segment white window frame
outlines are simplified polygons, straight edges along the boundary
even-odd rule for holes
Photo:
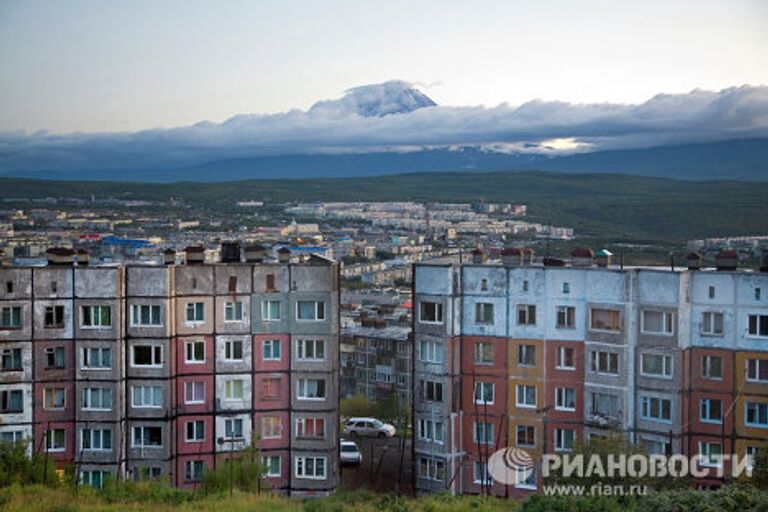
[[[641,395],[640,399],[641,411],[641,417],[643,420],[667,424],[671,424],[673,412],[672,399],[646,395]],[[658,401],[658,405],[659,417],[651,415],[654,401]],[[669,402],[669,412],[670,416],[668,419],[664,418],[664,403]]]
[[[538,400],[537,393],[537,388],[535,385],[523,384],[517,384],[516,387],[515,400],[517,408],[536,409]],[[521,401],[521,397],[527,399],[527,392],[528,388],[532,388],[534,391],[534,403],[530,404],[525,401]]]
[[[326,380],[325,379],[319,378],[299,378],[297,382],[297,400],[318,401],[326,401],[328,392]],[[323,381],[322,390],[322,396],[311,396],[307,394],[310,381],[318,383]],[[320,385],[316,385],[318,393],[320,389]]]
[[[768,403],[746,401],[744,405],[745,408],[744,421],[745,426],[755,428],[768,428]],[[749,422],[748,419],[750,406],[756,406],[758,410],[757,412],[757,416],[764,415],[767,421],[764,423]],[[759,409],[766,409],[762,415]]]
[[[245,318],[244,313],[243,301],[236,300],[238,301],[225,301],[224,308],[224,323],[239,323],[243,322]]]
[[[240,378],[231,378],[224,381],[224,389],[225,387],[224,400],[227,401],[241,401],[245,400],[245,380]],[[237,392],[239,387],[239,393],[235,393],[236,390]],[[241,396],[235,396],[239,394]]]
[[[190,420],[185,422],[185,427],[184,425],[185,433],[185,443],[200,443],[205,442],[205,420]],[[197,427],[202,424],[202,435]],[[192,435],[190,438],[190,425],[192,425]]]
[[[591,369],[595,374],[610,376],[616,376],[620,375],[621,368],[619,356],[617,352],[597,350],[591,351]],[[606,354],[605,362],[607,363],[607,369],[601,367],[601,359],[600,354]],[[611,371],[612,359],[615,359],[616,365],[616,372]]]
[[[723,379],[723,361],[722,356],[715,355],[711,354],[706,354],[702,356],[702,378],[709,380],[717,380],[719,381]],[[720,363],[720,376],[712,376],[712,361],[715,359],[719,359]]]
[[[754,314],[749,314],[747,317],[747,325],[746,336],[752,338],[761,338],[763,339],[768,338],[768,334],[763,334],[761,333],[763,321],[764,322],[768,323],[768,315],[756,313]],[[752,317],[756,318],[755,322],[756,332],[750,332],[750,326]]]
[[[245,361],[245,345],[243,339],[228,339],[224,341],[224,355],[223,360],[227,362],[232,362],[232,363]],[[240,344],[240,358],[233,358],[232,356],[234,352],[235,344]]]
[[[561,411],[574,412],[576,409],[576,391],[574,388],[564,387],[556,387],[555,392],[555,410]],[[567,405],[568,401],[567,400],[569,390],[572,395],[572,400],[573,406]]]
[[[326,321],[327,317],[326,305],[325,301],[317,300],[297,300],[295,310],[295,318],[297,322],[322,322]],[[311,318],[299,318],[301,307],[299,306],[303,303],[314,303],[314,316]],[[322,311],[322,317],[319,315]]]
[[[473,399],[475,404],[482,405],[493,405],[495,401],[495,384],[490,382],[475,382],[473,394]],[[485,401],[484,398],[486,395],[486,391],[489,387],[491,392],[490,394],[491,396],[490,401]]]
[[[131,448],[150,449],[163,449],[162,436],[162,427],[158,426],[150,425],[143,425],[139,426],[133,426],[131,433]],[[160,436],[161,442],[159,445],[149,444],[144,444],[144,434],[146,430],[155,428],[160,429],[161,434]],[[140,438],[140,442],[137,444],[137,431],[141,432]]]
[[[149,344],[139,343],[131,346],[130,366],[134,368],[163,368],[163,346],[158,344]],[[139,364],[135,362],[136,352],[137,347],[151,347],[151,357],[152,363],[148,364]]]
[[[114,406],[114,394],[112,388],[104,386],[91,386],[83,388],[82,393],[82,410],[87,411],[111,411]],[[93,405],[95,395],[99,395],[99,403],[98,407]],[[105,407],[103,404],[105,399],[105,395],[109,397],[109,407]]]
[[[295,466],[295,477],[297,478],[317,480],[323,480],[327,479],[328,465],[327,457],[317,456],[296,456],[294,460]],[[312,472],[311,475],[308,471],[307,462],[312,459]],[[322,461],[322,471],[318,471],[318,461]]]
[[[264,477],[280,477],[281,473],[282,465],[281,456],[277,455],[266,455],[262,457],[262,465],[265,469],[264,470]],[[272,471],[273,463],[275,460],[277,461],[276,465],[278,469],[277,472]]]
[[[476,302],[475,307],[474,316],[475,324],[480,325],[493,325],[495,320],[495,309],[493,303],[485,302]]]
[[[576,316],[576,306],[560,305],[556,306],[555,325],[555,329],[566,329],[571,330],[576,329],[577,325]],[[564,322],[560,324],[560,317],[561,313],[563,314]]]
[[[266,339],[262,341],[262,361],[280,361],[282,358],[282,347],[281,340],[277,339]],[[275,347],[277,347],[278,357],[274,357],[275,351]],[[267,347],[269,347],[269,357],[267,357]]]
[[[206,312],[205,311],[205,302],[196,301],[194,302],[187,302],[185,306],[185,325],[199,325],[205,323]],[[192,317],[190,320],[190,313],[192,313]]]
[[[554,444],[556,452],[571,452],[576,441],[576,432],[574,429],[556,428],[554,431]],[[570,433],[570,448],[567,444],[568,437],[566,434]]]
[[[724,405],[723,400],[714,398],[700,398],[699,403],[700,420],[702,423],[717,424],[722,424],[724,413]],[[712,404],[714,402],[719,402],[720,406],[719,412],[720,418],[718,419],[714,419],[710,417],[713,411]]]
[[[46,430],[45,435],[45,447],[44,451],[48,453],[53,453],[62,452],[66,451],[66,429],[61,429],[55,428]],[[57,442],[57,437],[60,433],[62,442],[60,445]]]
[[[81,352],[81,359],[80,370],[111,370],[113,362],[113,354],[112,347],[82,347]],[[89,362],[93,359],[92,355],[93,351],[99,352],[97,357],[100,363],[103,361],[105,353],[109,353],[109,366],[91,366]]]
[[[443,303],[439,302],[427,301],[419,301],[419,322],[425,324],[437,325],[441,325],[445,322],[444,313],[444,308]],[[422,306],[426,304],[433,305],[434,307],[434,316],[435,320],[431,320],[425,319],[424,315],[424,311]]]
[[[262,322],[273,322],[280,321],[282,316],[282,302],[279,300],[273,300],[264,300],[261,305],[262,309]],[[270,306],[276,304],[277,306],[277,316],[275,317],[272,316],[272,311]]]
[[[698,452],[699,456],[698,459],[700,466],[707,467],[717,468],[721,466],[723,458],[722,444],[718,442],[699,441],[698,446],[699,450]],[[719,447],[720,451],[719,460],[713,462],[712,448],[716,446]]]
[[[131,386],[131,407],[138,409],[159,409],[163,408],[165,403],[164,390],[162,386],[148,385],[141,384]],[[159,389],[160,405],[155,405],[155,399]],[[150,399],[150,403],[145,400],[147,397],[146,390],[151,390],[149,393]],[[138,406],[136,401],[137,397],[140,399]]]
[[[325,340],[313,338],[300,338],[296,340],[296,360],[304,362],[321,362],[326,360],[326,355],[327,353]],[[321,347],[322,353],[322,357],[317,357],[318,347]],[[309,354],[310,350],[308,350],[311,346],[311,354]]]
[[[185,342],[185,363],[190,365],[197,364],[205,364],[207,357],[206,358],[205,340],[189,340]],[[195,354],[195,349],[194,347],[199,344],[202,344],[203,348],[202,355],[203,355],[202,360],[196,359],[190,359],[190,353],[194,358]],[[192,347],[192,352],[190,352],[190,347]]]
[[[162,309],[161,305],[155,304],[131,304],[130,311],[130,327],[162,327]],[[142,310],[147,307],[149,314],[149,322],[147,323],[142,322]],[[155,317],[158,320],[155,322]],[[156,311],[157,316],[154,315]]]
[[[113,324],[112,306],[108,305],[82,305],[81,308],[80,325],[81,329],[111,329]],[[102,324],[102,310],[106,308],[109,312],[109,324]],[[87,308],[90,312],[91,324],[85,324],[85,311]],[[96,312],[99,314],[94,314]]]
[[[661,310],[647,309],[643,309],[641,312],[641,334],[670,337],[674,336],[675,328],[676,316],[674,312]],[[646,328],[646,314],[657,314],[662,315],[662,331],[651,331]]]
[[[195,381],[191,380],[189,381],[185,381],[184,386],[184,403],[188,405],[201,404],[206,403],[205,397],[206,393],[206,381]],[[202,385],[203,396],[203,400],[194,400],[195,388]],[[191,391],[191,395],[193,399],[190,400],[190,389]]]
[[[444,422],[429,418],[419,418],[419,440],[431,442],[442,445],[445,440]]]
[[[558,346],[557,350],[557,354],[556,369],[560,370],[575,371],[576,369],[576,351],[574,347]],[[566,359],[565,355],[566,351],[571,351],[571,360],[573,364],[572,366],[566,366]]]
[[[702,313],[700,334],[704,336],[723,337],[725,330],[725,317],[723,312],[719,311],[706,311]],[[719,316],[720,330],[716,330],[717,319]]]
[[[671,355],[649,352],[641,352],[640,359],[641,375],[648,378],[653,378],[669,380],[673,378],[674,362]],[[646,367],[646,357],[661,358],[662,362],[661,366],[662,370],[661,373],[653,373],[648,371]]]
[[[114,441],[112,434],[112,429],[104,428],[84,428],[80,430],[80,444],[81,450],[89,452],[100,452],[104,453],[113,451]],[[110,448],[104,448],[104,438],[109,438]],[[90,438],[89,443],[90,447],[86,447],[86,437]],[[95,439],[99,439],[97,443],[94,442]],[[93,447],[98,444],[98,448]]]
[[[444,343],[432,340],[420,340],[419,345],[419,360],[423,362],[440,364],[444,362]]]

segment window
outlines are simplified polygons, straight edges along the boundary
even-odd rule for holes
[[[134,468],[133,477],[134,481],[148,480],[160,478],[162,475],[162,468],[155,466],[139,466]]]
[[[444,461],[426,457],[419,457],[419,466],[418,473],[420,478],[437,481],[445,481],[445,463]]]
[[[191,302],[186,304],[186,323],[200,323],[205,321],[205,304],[202,302]]]
[[[242,400],[244,396],[244,381],[241,379],[229,379],[225,381],[225,400]]]
[[[518,425],[516,428],[516,446],[521,447],[535,447],[536,444],[535,439],[535,427],[531,426],[523,425]]]
[[[261,389],[261,393],[262,399],[267,400],[279,399],[281,395],[281,380],[277,376],[272,378],[265,378],[262,382]]]
[[[718,399],[711,399],[708,398],[700,400],[700,418],[702,422],[713,423],[721,423],[723,418],[723,414],[722,401]]]
[[[113,477],[109,471],[97,470],[83,470],[80,474],[80,483],[83,485],[88,485],[96,489],[101,489]]]
[[[646,451],[647,455],[671,455],[671,445],[669,442],[651,439],[644,438],[642,441]]]
[[[306,438],[325,438],[325,420],[322,418],[316,418],[308,417],[306,418],[298,418],[296,422],[296,436]]]
[[[486,365],[492,365],[494,357],[494,348],[492,343],[486,342],[476,342],[474,348],[474,360],[475,364]]]
[[[224,359],[227,361],[231,361],[235,362],[239,361],[243,361],[243,344],[242,340],[226,340],[224,346]]]
[[[494,435],[492,423],[486,422],[475,422],[473,431],[474,433],[473,439],[475,444],[486,444],[490,445],[493,444]]]
[[[6,293],[10,294],[13,293],[14,289],[14,285],[13,281],[6,281]]]
[[[563,388],[557,387],[555,393],[555,409],[565,411],[575,411],[576,404],[575,389],[571,388]]]
[[[753,382],[768,382],[768,359],[754,359],[747,359],[747,380]]]
[[[18,347],[13,349],[3,349],[0,353],[1,369],[4,371],[15,371],[22,370],[22,350]]]
[[[719,467],[722,460],[722,447],[720,443],[710,442],[699,442],[699,462],[702,466],[711,467]]]
[[[60,387],[54,387],[50,388],[44,388],[43,393],[43,407],[48,410],[55,409],[63,409],[65,406],[65,389]]]
[[[65,368],[65,351],[64,347],[58,346],[60,347],[49,347],[44,350],[45,360],[45,369],[61,369]]]
[[[281,359],[281,345],[280,340],[263,340],[263,360],[277,361]]]
[[[722,359],[720,356],[708,355],[704,355],[702,358],[702,377],[706,379],[718,380],[722,379]]]
[[[281,317],[281,302],[276,300],[268,300],[262,302],[262,321],[279,321]]]
[[[90,451],[112,451],[112,429],[90,429],[86,428],[81,430],[81,446],[83,450]]]
[[[132,345],[132,357],[131,364],[135,367],[162,367],[163,362],[162,359],[162,346],[158,345]]]
[[[419,419],[419,439],[425,441],[440,443],[444,443],[444,422],[430,419]]]
[[[205,466],[204,461],[200,460],[189,460],[185,462],[185,480],[191,482],[197,482],[202,481]]]
[[[228,281],[228,292],[231,293],[236,293],[237,291],[237,276],[229,276]]]
[[[297,456],[295,459],[295,475],[297,478],[316,479],[326,479],[326,457]]]
[[[570,292],[570,283],[568,282],[563,282],[562,287],[562,293],[565,294],[569,294]]]
[[[574,348],[570,347],[560,346],[557,350],[557,358],[556,365],[557,369],[575,370],[575,355]]]
[[[641,329],[643,333],[652,334],[669,335],[673,335],[673,326],[674,314],[670,312],[657,311],[651,310],[643,310],[641,317]]]
[[[597,351],[591,353],[591,368],[593,372],[614,375],[618,375],[619,371],[618,354],[613,352]]]
[[[555,439],[554,442],[556,451],[572,451],[575,439],[575,431],[571,429],[564,429],[558,428],[554,430],[554,435]]]
[[[105,387],[85,387],[82,392],[82,406],[83,410],[112,410],[112,389]]]
[[[494,320],[494,305],[491,303],[475,303],[475,323],[482,324],[493,324]]]
[[[185,429],[185,440],[187,443],[194,442],[203,442],[205,439],[205,425],[204,421],[200,420],[196,420],[194,421],[187,421]]]
[[[45,438],[45,448],[47,452],[63,452],[66,448],[66,433],[65,429],[50,429],[46,431]]]
[[[443,397],[443,387],[442,383],[433,381],[421,381],[421,398],[426,401],[431,401],[438,402],[442,401]]]
[[[296,308],[296,319],[300,321],[321,321],[325,319],[325,303],[321,301],[297,301]]]
[[[713,286],[709,286],[708,289],[708,295],[710,299],[716,298],[715,297],[715,287]]]
[[[324,340],[314,339],[298,339],[296,348],[297,350],[296,360],[311,361],[323,361],[325,358],[325,344]]]
[[[748,334],[752,336],[768,337],[768,315],[749,315],[748,320]]]
[[[111,369],[112,363],[112,349],[104,347],[87,347],[82,349],[81,353],[82,357],[81,369]]]
[[[621,329],[620,311],[611,309],[592,308],[590,312],[590,329],[594,330],[611,331],[620,331]]]
[[[139,426],[133,428],[132,447],[139,448],[156,448],[162,446],[162,428],[154,426]]]
[[[536,398],[537,390],[535,386],[518,384],[516,387],[516,406],[520,408],[535,408],[537,402]]]
[[[0,393],[0,414],[11,413],[18,413],[23,412],[23,390],[2,390]]]
[[[186,404],[198,404],[205,403],[205,382],[201,381],[187,381],[184,385],[184,399]]]
[[[195,340],[185,342],[185,353],[186,357],[185,360],[187,364],[201,364],[205,363],[205,344],[204,340]]]
[[[671,400],[657,397],[641,396],[641,417],[646,420],[653,421],[663,422],[667,423],[671,422]]]
[[[488,280],[486,279],[482,279],[481,282],[481,290],[483,291],[487,291],[488,289]]]
[[[443,363],[443,344],[437,341],[425,340],[421,340],[419,344],[419,360],[424,362],[439,363]]]
[[[620,416],[621,412],[619,408],[619,400],[618,396],[604,393],[592,393],[591,413],[595,415],[607,418],[616,418]]]
[[[298,393],[297,398],[305,400],[322,400],[326,398],[326,383],[324,379],[298,379]]]
[[[132,386],[132,406],[135,408],[159,408],[163,406],[163,388],[160,386]]]
[[[721,335],[724,333],[723,322],[724,315],[720,312],[704,312],[702,316],[701,333],[705,335]]]
[[[22,430],[9,431],[0,432],[0,442],[14,445],[24,440],[24,431]]]
[[[641,356],[641,373],[646,376],[655,377],[672,378],[672,356],[657,354],[642,353]]]
[[[536,367],[536,349],[535,345],[518,345],[517,350],[517,365],[520,367]]]
[[[0,328],[5,329],[20,329],[22,321],[22,308],[19,306],[12,306],[10,307],[4,307],[0,308]]]
[[[234,302],[226,302],[224,310],[225,314],[225,322],[238,322],[243,320],[243,303],[240,301],[236,301]]]
[[[154,326],[162,326],[161,315],[161,305],[151,305],[133,304],[131,307],[131,325],[135,327]]]
[[[93,306],[82,306],[81,311],[82,312],[81,325],[84,328],[110,328],[112,324],[111,311],[111,307],[106,305],[95,305]]]
[[[484,485],[491,486],[493,483],[493,479],[489,472],[487,463],[483,462],[474,462],[473,467],[473,483],[480,485]]]
[[[556,312],[556,328],[566,328],[571,329],[575,328],[575,308],[570,306],[558,306]]]
[[[761,300],[761,289],[760,287],[756,287],[754,291],[754,296],[755,300]]]
[[[495,387],[493,383],[483,382],[476,382],[474,389],[474,399],[476,404],[488,405],[492,405],[494,403],[494,399]]]
[[[745,446],[745,455],[748,460],[748,469],[754,469],[755,462],[755,458],[757,457],[759,449],[757,446]]]
[[[529,282],[528,280],[524,280],[522,284],[522,291],[524,292],[528,292],[529,290]]]
[[[64,317],[65,309],[63,305],[57,305],[55,306],[46,306],[44,314],[44,328],[64,328]]]
[[[768,403],[746,402],[745,406],[746,412],[745,425],[753,427],[768,428]]]
[[[517,325],[536,325],[536,305],[518,305],[517,310]]]
[[[276,291],[275,280],[275,275],[273,274],[267,274],[265,277],[266,285],[265,287],[267,292],[272,292]]]
[[[262,456],[262,465],[264,468],[264,477],[281,477],[281,456]]]
[[[443,309],[443,304],[441,303],[421,301],[419,305],[419,320],[421,323],[442,324],[444,320]]]

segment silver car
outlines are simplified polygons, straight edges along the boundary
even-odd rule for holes
[[[343,431],[345,435],[353,436],[372,437],[385,438],[394,436],[396,432],[395,427],[390,424],[386,424],[374,418],[349,418],[345,424]]]
[[[342,440],[340,443],[340,463],[346,465],[354,465],[361,464],[363,459],[359,448],[355,442]]]

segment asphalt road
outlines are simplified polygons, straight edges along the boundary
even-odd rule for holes
[[[346,435],[345,440],[354,440],[360,448],[363,458],[362,464],[355,466],[343,466],[341,477],[343,489],[352,490],[362,488],[369,488],[381,492],[399,492],[409,494],[413,492],[411,453],[411,439],[406,439],[404,443],[399,437],[381,439],[375,438],[352,438]]]

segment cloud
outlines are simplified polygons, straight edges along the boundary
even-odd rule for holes
[[[492,148],[539,150],[539,144],[555,139],[575,141],[563,150],[592,150],[654,146],[677,143],[724,140],[743,137],[768,137],[768,86],[744,86],[715,91],[694,90],[686,94],[660,94],[639,105],[611,104],[572,104],[563,102],[535,100],[516,106],[504,104],[492,108],[432,106],[431,100],[406,82],[395,81],[350,89],[341,99],[318,102],[307,111],[294,110],[274,115],[238,115],[220,124],[205,122],[179,128],[146,130],[133,133],[92,134],[0,133],[0,172],[27,170],[105,169],[181,167],[215,160],[263,155],[356,152],[467,145],[480,145]]]

